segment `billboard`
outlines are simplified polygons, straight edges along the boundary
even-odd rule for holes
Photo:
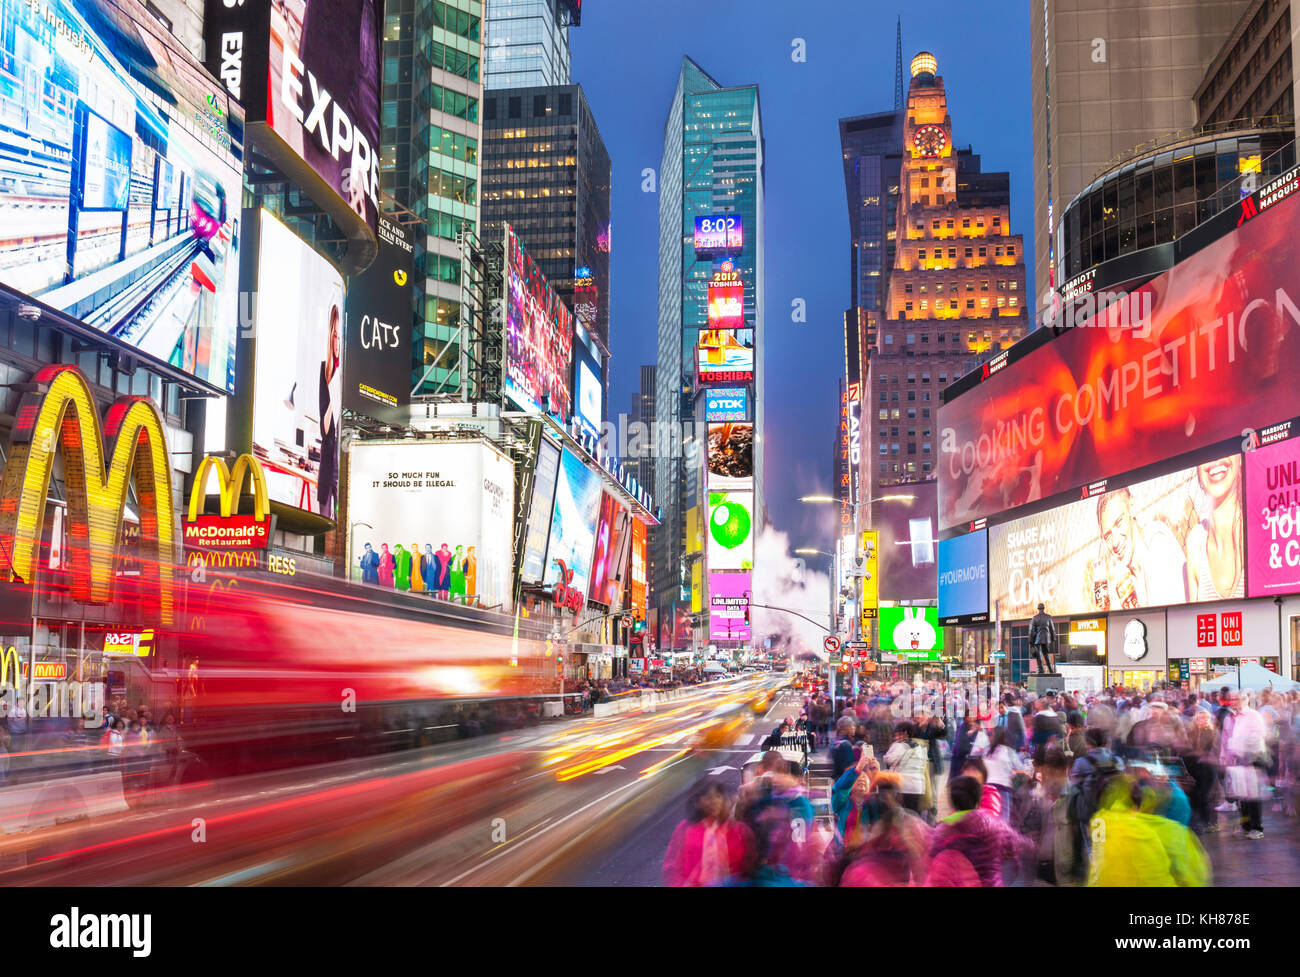
[[[513,462],[494,448],[479,442],[357,442],[351,447],[349,466],[349,513],[353,523],[350,542],[351,577],[372,585],[490,607],[511,603],[514,494]]]
[[[342,405],[341,339],[344,302],[343,278],[337,269],[266,210],[260,213],[259,281],[270,287],[259,288],[253,398],[252,451],[263,465],[271,501],[333,519],[336,505]]]
[[[378,225],[379,255],[364,273],[348,277],[343,372],[343,407],[388,424],[409,424],[410,391],[412,386],[413,238],[409,230],[382,216]]]
[[[741,215],[727,214],[723,215],[695,216],[694,221],[694,247],[697,258],[740,252],[743,248],[743,224]]]
[[[1300,592],[1300,438],[1292,438],[1245,453],[1248,574],[1249,596],[1258,597]]]
[[[595,357],[580,345],[575,346],[574,365],[575,374],[574,381],[577,397],[575,414],[578,418],[583,428],[596,437],[600,437],[603,421],[603,390],[601,380],[601,368]]]
[[[880,594],[880,574],[879,533],[873,530],[861,533],[857,555],[862,561],[854,568],[860,575],[861,633],[866,634],[870,626],[869,622],[877,617]]]
[[[378,225],[380,6],[375,0],[293,0],[273,3],[268,0],[205,0],[204,25],[208,68],[247,109],[247,122],[263,123],[372,229]]]
[[[710,572],[722,570],[752,570],[755,532],[752,491],[710,491],[708,492],[707,557]]]
[[[717,573],[712,571],[709,575],[710,612],[709,623],[709,640],[730,640],[747,642],[753,639],[748,614],[752,593],[751,573],[745,572]]]
[[[522,566],[522,579],[531,582],[540,583],[544,575],[546,550],[550,534],[560,458],[560,448],[544,438],[540,442],[533,484],[532,497],[529,511]]]
[[[697,352],[698,379],[701,384],[732,384],[754,382],[754,367],[753,330],[706,330],[700,330]]]
[[[243,131],[237,110],[173,36],[135,0],[50,0],[41,4],[0,0],[0,285],[21,292],[157,362],[170,365],[223,392],[232,392],[238,319],[238,261],[242,150],[231,134]]]
[[[753,453],[754,439],[754,424],[749,422],[709,424],[707,439],[708,486],[711,490],[752,488],[754,473]]]
[[[744,285],[739,273],[730,261],[723,261],[718,269],[709,280],[707,286],[707,319],[709,329],[739,329],[744,327]]]
[[[519,243],[511,227],[505,226],[505,307],[507,334],[505,393],[521,410],[554,414],[563,423],[567,422],[572,410],[570,380],[573,351],[573,320],[568,309]]]
[[[947,528],[1240,436],[1244,430],[1300,415],[1300,308],[1300,248],[1292,231],[1300,217],[1300,194],[1281,201],[1102,312],[1001,370],[989,370],[989,377],[939,409],[941,526]]]
[[[988,530],[980,530],[943,540],[938,543],[938,617],[941,624],[955,624],[980,623],[988,620],[989,602],[988,573]]]
[[[647,611],[646,601],[647,593],[648,569],[647,530],[645,524],[634,519],[631,524],[632,549],[631,564],[630,606],[634,615],[639,618],[645,618]]]
[[[938,622],[937,608],[932,606],[918,607],[888,606],[880,608],[879,619],[880,646],[882,650],[900,652],[910,661],[939,661],[943,648],[943,632]]]
[[[870,507],[870,524],[880,535],[880,598],[886,601],[905,601],[934,600],[937,595],[937,535],[936,528],[937,486],[934,480],[907,484],[888,491],[914,496],[911,500],[895,499],[873,502]]]
[[[1071,502],[1066,505],[989,528],[990,601],[999,601],[1003,620],[1031,618],[1042,601],[1049,614],[1060,616],[1210,601],[1244,596],[1241,455],[1233,455]]]
[[[551,586],[561,581],[561,571],[557,561],[562,561],[573,578],[565,583],[569,589],[576,590],[586,598],[590,596],[590,571],[595,548],[597,527],[603,493],[599,475],[588,469],[578,457],[567,450],[563,450],[558,473],[547,554],[542,581],[544,586]]]
[[[590,600],[612,607],[620,603],[626,584],[632,542],[629,524],[632,520],[627,509],[611,495],[605,493],[602,499],[591,569],[591,582],[588,596]]]
[[[747,387],[717,387],[705,391],[705,422],[729,422],[750,420],[750,402]]]

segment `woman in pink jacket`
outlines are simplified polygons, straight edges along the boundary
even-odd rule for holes
[[[720,784],[706,778],[697,783],[688,796],[686,807],[687,817],[679,823],[673,835],[663,862],[664,884],[671,886],[707,886],[716,885],[741,872],[753,843],[752,835],[745,825],[730,818],[728,799]]]

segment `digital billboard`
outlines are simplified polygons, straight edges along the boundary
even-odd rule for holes
[[[413,239],[409,230],[381,215],[378,226],[379,255],[364,273],[347,278],[343,400],[344,407],[388,424],[409,424],[413,311]]]
[[[896,498],[873,502],[870,507],[870,525],[879,532],[880,543],[880,598],[885,601],[908,601],[933,600],[937,595],[937,529],[936,524],[937,486],[934,480],[911,483],[888,491],[890,495],[911,495],[912,499]]]
[[[350,577],[372,585],[490,607],[511,603],[514,490],[514,467],[508,456],[483,443],[387,442],[357,442],[351,446],[349,462],[349,511],[351,520]]]
[[[1245,453],[1246,495],[1246,523],[1249,597],[1259,597],[1300,592],[1300,438],[1291,438]]]
[[[744,303],[744,285],[739,273],[730,261],[723,261],[718,270],[714,272],[707,285],[707,319],[709,329],[739,329],[745,326],[743,311]]]
[[[978,623],[988,620],[989,600],[988,559],[988,530],[980,530],[943,540],[938,543],[938,617],[941,624]]]
[[[554,414],[563,423],[567,423],[573,408],[570,387],[571,363],[573,355],[573,324],[570,312],[522,247],[508,224],[505,229],[505,307],[507,338],[505,393],[521,410]]]
[[[610,607],[620,603],[627,581],[627,572],[631,551],[630,513],[612,494],[604,493],[602,500],[592,561],[589,599]]]
[[[989,528],[990,600],[1005,621],[1032,617],[1041,601],[1049,614],[1058,616],[1212,601],[1245,596],[1242,509],[1242,457],[1236,454],[1122,487]]]
[[[744,387],[718,387],[707,390],[705,394],[705,422],[729,422],[750,420],[750,407],[748,390]]]
[[[205,0],[204,23],[208,68],[245,107],[249,123],[262,123],[371,229],[376,228],[379,208],[379,112],[380,4],[372,0],[294,0],[290,2]]]
[[[522,565],[522,579],[539,584],[544,575],[546,550],[551,528],[561,449],[544,438],[539,442],[539,447],[528,519]]]
[[[881,649],[904,654],[909,661],[939,661],[943,647],[943,632],[938,622],[937,608],[930,606],[889,606],[880,608],[879,619],[879,640]]]
[[[600,366],[593,355],[580,345],[576,345],[574,359],[575,376],[574,380],[577,397],[575,414],[578,418],[583,428],[596,437],[600,437],[603,421],[603,392]]]
[[[240,113],[172,35],[135,0],[48,0],[39,4],[0,0],[0,285],[25,294],[160,363],[171,365],[224,392],[233,392],[238,313],[239,227],[242,161]]]
[[[732,384],[753,382],[754,368],[753,330],[706,330],[700,330],[697,352],[698,379],[701,384]]]
[[[752,491],[712,491],[708,492],[707,537],[707,559],[710,572],[722,570],[751,570],[753,566],[755,528]]]
[[[264,469],[271,501],[333,519],[337,496],[343,385],[341,363],[344,299],[344,283],[340,271],[267,211],[260,211],[259,282],[266,284],[258,292],[253,398],[252,449]]]
[[[632,549],[631,564],[630,602],[633,614],[640,618],[645,618],[647,611],[646,603],[648,578],[647,533],[645,524],[634,519],[631,524]]]
[[[751,626],[747,617],[752,595],[751,572],[716,573],[709,573],[709,640],[752,641]]]
[[[566,570],[573,575],[564,585],[590,598],[590,571],[595,548],[597,527],[603,493],[599,475],[587,468],[577,456],[563,449],[558,474],[543,585],[552,586],[561,581],[561,570],[557,561],[563,561]]]
[[[1084,323],[1067,331],[939,408],[941,527],[951,527],[1230,439],[1240,439],[1243,431],[1300,415],[1300,250],[1293,230],[1300,217],[1300,194],[1281,201]]]
[[[725,215],[696,216],[694,220],[694,247],[697,257],[703,257],[740,252],[743,248],[743,224],[741,215],[729,214]]]
[[[754,425],[748,421],[708,425],[707,445],[708,486],[711,490],[728,489],[752,489],[754,471],[753,455],[754,439]]]

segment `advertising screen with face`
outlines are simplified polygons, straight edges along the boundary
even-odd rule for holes
[[[621,601],[621,596],[627,582],[627,566],[631,550],[630,517],[627,509],[612,496],[606,493],[602,500],[592,563],[589,599],[610,607]]]
[[[137,0],[50,0],[40,3],[0,1],[0,284],[80,322],[158,363],[170,365],[223,392],[233,392],[238,315],[239,225],[242,160],[231,133],[242,131],[240,111],[175,38]]]
[[[752,570],[755,532],[752,491],[715,491],[709,490],[706,534],[708,565],[710,572],[722,570]]]
[[[1259,597],[1300,592],[1300,438],[1292,437],[1284,441],[1249,452],[1245,455],[1247,500],[1246,507],[1247,549],[1249,556],[1249,597]]]
[[[938,542],[938,613],[940,621],[946,624],[978,619],[987,621],[989,605],[988,574],[988,530],[980,530]]]
[[[709,622],[710,640],[750,641],[752,637],[751,626],[747,618],[747,611],[751,602],[752,590],[751,574],[747,572],[709,573],[709,591],[710,613]]]
[[[273,286],[260,288],[258,298],[252,442],[255,456],[262,461],[271,500],[329,518],[334,518],[337,492],[342,396],[341,352],[344,300],[343,279],[337,269],[267,211],[261,211],[259,281]]]
[[[481,443],[356,443],[352,446],[349,472],[352,578],[386,588],[488,607],[509,602],[512,567],[514,482],[512,461],[497,451]]]
[[[943,632],[938,623],[938,616],[936,607],[881,607],[879,611],[879,625],[880,647],[884,650],[895,651],[905,654],[909,661],[938,661],[943,648]]]
[[[711,490],[752,488],[754,472],[753,454],[754,438],[754,425],[750,423],[724,423],[708,425],[708,446],[707,451],[708,485]]]
[[[939,408],[941,528],[948,528],[1241,436],[1244,430],[1300,416],[1300,264],[1295,226],[1300,219],[1300,194],[1293,193],[1118,302],[999,371]]]
[[[999,601],[1003,620],[1032,618],[1040,601],[1051,615],[1086,614],[1245,597],[1242,458],[1233,455],[1170,474],[1154,478],[989,528],[989,569],[991,601]]]
[[[521,246],[512,229],[508,225],[505,230],[506,243],[505,308],[507,331],[506,395],[522,410],[553,413],[562,422],[567,422],[573,408],[570,386],[570,373],[573,354],[573,325],[571,313]]]
[[[558,561],[563,561],[565,571],[573,575],[565,584],[590,598],[590,570],[594,553],[602,497],[601,478],[586,467],[576,455],[564,449],[559,469],[543,585],[552,586],[560,581],[562,572]]]

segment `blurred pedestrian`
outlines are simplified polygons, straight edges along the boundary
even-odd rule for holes
[[[696,887],[720,884],[742,870],[753,846],[752,838],[748,827],[730,818],[728,798],[721,785],[711,778],[703,778],[695,784],[688,795],[686,806],[686,818],[679,823],[671,839],[663,863],[664,885]]]

